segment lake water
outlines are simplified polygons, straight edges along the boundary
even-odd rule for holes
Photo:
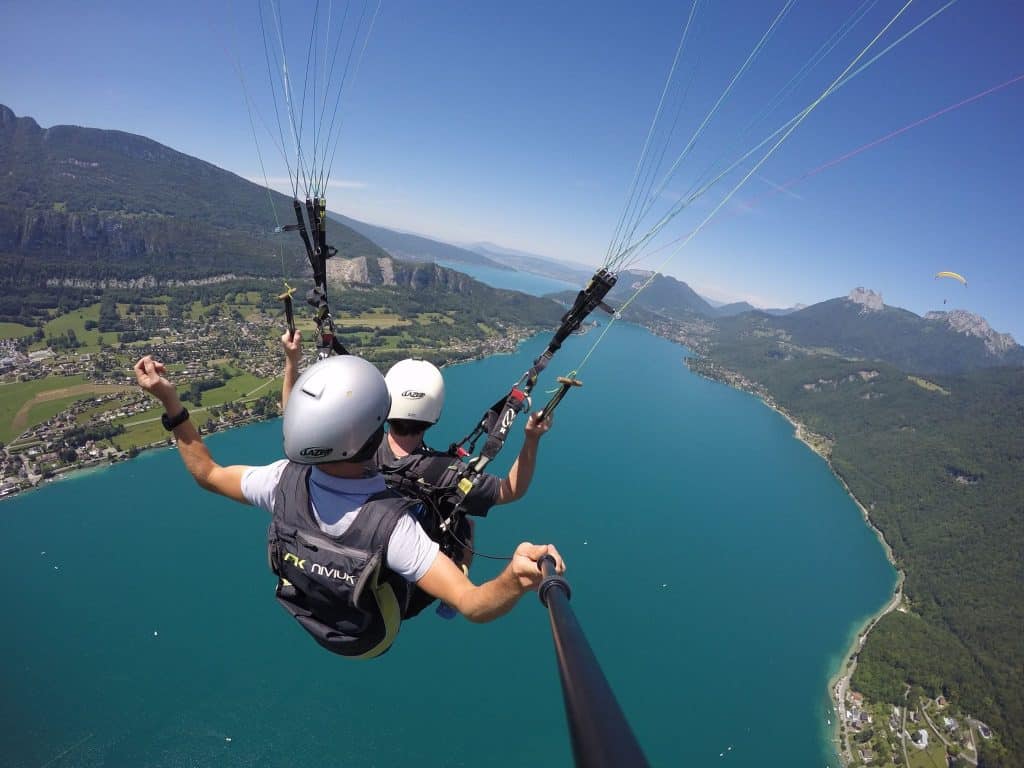
[[[514,290],[538,296],[570,290],[579,291],[583,286],[531,273],[513,270],[504,270],[481,265],[442,261],[437,261],[440,265],[466,274],[490,286]]]
[[[161,449],[103,471],[80,475],[0,504],[0,532],[5,548],[0,574],[6,586],[0,752],[8,766],[269,766],[314,764],[349,766],[558,766],[572,763],[546,611],[532,594],[501,621],[480,626],[427,614],[405,624],[393,650],[374,662],[347,661],[321,650],[276,604],[265,556],[265,513],[203,493],[187,476],[174,450]],[[827,681],[862,620],[885,603],[896,581],[880,545],[824,462],[792,437],[792,426],[753,397],[689,374],[681,347],[619,323],[580,374],[585,386],[566,397],[542,446],[534,485],[524,501],[494,510],[477,528],[478,550],[507,555],[519,541],[556,542],[566,559],[574,609],[652,764],[660,766],[836,766],[829,743]],[[446,412],[431,436],[438,447],[467,432],[482,411],[522,373],[547,339],[527,341],[517,353],[449,368]],[[266,463],[281,456],[280,420],[212,436],[207,442],[220,463]],[[570,338],[535,392],[537,408],[546,398],[542,385],[576,365],[595,335]],[[519,449],[519,426],[495,469],[503,473]],[[472,573],[477,581],[496,573],[499,565],[478,558]]]

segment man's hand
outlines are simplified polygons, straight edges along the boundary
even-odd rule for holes
[[[524,592],[537,589],[543,579],[543,575],[538,564],[542,556],[549,555],[554,558],[556,564],[555,571],[560,574],[565,571],[565,565],[561,556],[553,545],[535,545],[524,541],[516,549],[511,564],[512,573],[516,578],[520,587]]]
[[[527,592],[537,589],[543,579],[543,574],[538,566],[539,559],[546,554],[554,558],[557,572],[562,573],[565,569],[564,562],[554,546],[522,543],[517,548],[510,563],[497,577],[479,586],[474,586],[460,568],[443,553],[439,553],[426,573],[417,583],[420,588],[454,607],[470,621],[485,622],[493,620],[507,613]]]
[[[541,420],[541,412],[530,413],[524,430],[525,436],[519,455],[507,475],[501,482],[495,504],[500,505],[515,501],[523,497],[528,489],[533,476],[540,437],[548,431],[551,425],[551,417]]]
[[[176,390],[173,384],[163,375],[166,371],[165,365],[148,355],[141,358],[133,367],[139,386],[145,391],[151,394],[166,406],[178,402]]]
[[[297,367],[301,361],[302,357],[301,340],[301,333],[297,328],[292,336],[290,331],[285,331],[281,337],[281,343],[286,357],[286,361],[292,365]]]
[[[524,429],[526,437],[537,440],[550,429],[552,422],[553,416],[550,416],[546,419],[541,420],[541,412],[535,412],[530,414]]]

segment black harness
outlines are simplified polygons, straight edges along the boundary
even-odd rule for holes
[[[470,526],[463,515],[447,527],[443,524],[452,514],[458,502],[457,485],[466,467],[458,457],[423,446],[420,450],[387,464],[379,460],[378,468],[385,477],[388,487],[404,497],[419,500],[427,512],[417,518],[425,533],[440,546],[441,550],[459,565],[471,535]],[[434,597],[413,585],[407,617],[415,616],[435,601]]]
[[[372,495],[363,505],[349,528],[339,536],[328,535],[320,529],[311,507],[308,486],[311,467],[288,462],[276,490],[273,515],[268,531],[268,557],[271,569],[278,578],[276,596],[279,602],[320,645],[333,652],[348,657],[372,658],[385,652],[394,641],[402,619],[407,617],[412,585],[387,568],[388,543],[397,523],[417,502],[387,491]]]

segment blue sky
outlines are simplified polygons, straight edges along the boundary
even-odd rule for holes
[[[690,7],[690,2],[438,3],[383,1],[353,88],[345,93],[339,113],[344,118],[329,207],[368,221],[461,243],[485,241],[595,266],[605,257]],[[819,106],[664,269],[714,299],[747,299],[763,307],[813,303],[862,285],[881,291],[886,302],[916,311],[961,307],[984,315],[996,329],[1024,338],[1024,214],[1024,185],[1024,80],[922,125],[780,192],[773,190],[832,159],[1024,72],[1024,6],[1011,0],[960,0]],[[267,123],[274,119],[255,3],[87,4],[57,1],[43,4],[5,3],[0,31],[0,102],[46,126],[69,123],[137,132],[248,177],[261,175],[234,59],[240,62],[251,98]],[[905,0],[796,1],[654,204],[660,214],[710,168],[724,167],[816,98],[903,5]],[[651,145],[668,159],[678,154],[783,5],[785,0],[702,1],[669,96],[679,98],[690,75],[675,134]],[[659,243],[688,233],[713,211],[770,145],[666,226]],[[865,16],[774,111],[748,128],[774,95],[857,8]],[[300,76],[314,2],[284,3],[284,33],[292,77]],[[914,0],[873,53],[945,4],[937,0]],[[287,175],[268,135],[260,128],[260,144],[272,179]],[[970,280],[967,288],[932,278],[937,270],[959,270]],[[660,267],[670,249],[638,265]],[[363,0],[352,0],[350,21],[363,9]],[[321,0],[321,30],[330,2]]]

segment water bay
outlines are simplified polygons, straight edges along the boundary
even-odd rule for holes
[[[393,651],[373,662],[344,661],[318,649],[275,603],[265,557],[265,514],[204,493],[187,477],[174,450],[161,449],[103,471],[73,477],[0,504],[0,532],[8,552],[0,571],[7,588],[2,706],[4,763],[11,766],[278,765],[314,760],[348,766],[464,766],[567,765],[571,760],[547,617],[535,596],[527,596],[510,616],[483,627],[427,614],[406,624]],[[752,397],[688,373],[682,348],[625,324],[616,326],[580,375],[585,386],[567,397],[542,445],[535,483],[524,501],[494,510],[478,527],[478,550],[505,555],[521,540],[556,543],[566,558],[574,608],[653,765],[837,765],[828,743],[826,683],[860,623],[887,601],[896,578],[876,538],[825,463],[794,438],[791,424]],[[442,422],[430,436],[438,447],[468,431],[481,411],[518,377],[546,340],[537,338],[514,353],[447,369],[448,401]],[[280,420],[210,436],[208,445],[222,463],[265,463],[280,457]],[[546,374],[546,383],[576,364],[597,334],[572,338]],[[497,467],[506,469],[519,447],[519,427]],[[479,581],[501,566],[478,558],[473,573]]]
[[[468,274],[477,280],[493,287],[515,290],[538,296],[569,290],[578,291],[580,286],[556,279],[518,270],[505,270],[484,265],[468,264],[456,262],[438,261],[440,265]]]

